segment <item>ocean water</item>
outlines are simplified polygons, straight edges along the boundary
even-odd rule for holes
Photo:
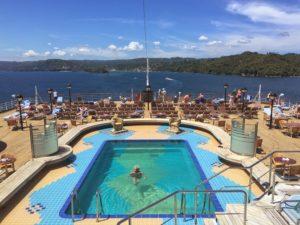
[[[78,193],[80,203],[75,206],[75,210],[80,214],[86,214],[90,215],[96,212],[95,193],[97,189],[101,191],[105,215],[127,215],[136,211],[148,205],[177,190],[192,190],[201,181],[200,172],[197,167],[185,142],[172,140],[174,141],[112,141],[105,144],[100,154],[97,158],[80,187]],[[142,214],[172,214],[174,210],[173,204],[174,198],[169,199]],[[129,175],[135,165],[139,165],[143,175],[139,182],[135,184]],[[194,194],[187,194],[187,213],[192,215],[194,207]],[[178,211],[180,207],[181,197],[179,194],[177,198]],[[198,194],[199,202],[201,202],[202,194]],[[212,203],[211,214],[215,210]],[[199,205],[199,214],[203,210]]]
[[[117,72],[106,74],[98,74],[79,72],[0,72],[0,102],[10,100],[12,94],[21,94],[25,97],[34,97],[34,86],[37,85],[39,94],[44,101],[48,101],[47,90],[50,87],[56,90],[60,96],[67,96],[68,92],[66,87],[68,83],[72,83],[72,96],[74,97],[80,93],[105,93],[99,96],[107,97],[111,96],[116,100],[120,95],[131,96],[131,88],[134,93],[144,90],[145,84],[145,73],[129,72]],[[230,75],[214,75],[186,73],[154,72],[150,74],[150,84],[155,92],[161,88],[165,88],[168,94],[172,95],[177,95],[179,91],[183,94],[191,94],[195,96],[202,92],[208,97],[223,97],[224,93],[223,84],[228,82],[229,86],[228,91],[232,91],[236,88],[247,87],[249,94],[255,96],[258,91],[259,84],[262,84],[262,92],[264,96],[271,91],[278,94],[283,93],[286,101],[300,102],[300,77],[274,78],[269,78],[245,77]]]

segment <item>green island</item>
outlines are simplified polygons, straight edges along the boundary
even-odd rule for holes
[[[225,75],[258,76],[279,76],[283,77],[290,76],[300,76],[300,54],[291,53],[282,55],[281,54],[273,53],[262,54],[255,52],[246,52],[236,55],[225,56],[217,58],[203,58],[199,59],[193,58],[182,58],[178,57],[172,58],[149,58],[151,71],[158,71],[162,72],[166,71],[173,72],[186,72]],[[0,71],[67,71],[80,72],[103,73],[107,73],[111,71],[146,71],[146,58],[136,58],[138,59],[116,60],[72,60],[52,59],[36,61],[21,61],[17,62],[13,61],[0,61]]]

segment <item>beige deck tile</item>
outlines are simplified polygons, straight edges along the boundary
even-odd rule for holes
[[[165,139],[169,137],[169,135],[161,133],[158,133],[157,130],[160,126],[156,126],[154,125],[152,126],[143,125],[139,126],[127,126],[126,129],[136,132],[133,135],[128,138],[129,139]]]
[[[228,179],[242,186],[248,185],[249,183],[249,175],[244,171],[234,169],[236,170],[229,170],[225,171],[222,175]],[[253,184],[252,187],[252,191],[256,196],[260,196],[263,192],[262,191],[257,184]],[[229,166],[224,164],[224,165],[219,167],[217,166],[213,167],[213,171],[216,173],[217,173],[229,167]]]
[[[38,213],[30,214],[24,209],[30,206],[29,196],[34,192],[46,186],[71,173],[75,172],[74,168],[60,167],[58,168],[53,168],[46,171],[41,172],[31,183],[23,188],[22,192],[19,192],[6,206],[1,209],[0,214],[0,225],[32,225],[40,222],[40,218]]]

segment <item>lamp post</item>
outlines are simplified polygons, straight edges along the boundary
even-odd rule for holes
[[[277,98],[277,94],[273,93],[271,93],[269,94],[269,98],[271,101],[271,107],[270,120],[269,129],[272,129],[272,125],[273,113],[274,100]]]
[[[229,85],[228,84],[224,84],[224,105],[226,105],[226,101],[227,103],[226,99],[227,101],[227,89]]]
[[[143,101],[146,102],[147,102],[147,109],[150,110],[150,103],[152,102],[153,98],[153,91],[151,89],[150,85],[146,85],[146,88],[143,92]]]
[[[52,97],[53,89],[52,88],[48,88],[49,99],[50,103],[50,114],[52,114]]]
[[[247,88],[243,88],[241,89],[242,95],[242,101],[243,99],[242,106],[242,112],[244,112],[244,106],[245,102],[244,98],[245,100],[245,95],[247,92]]]
[[[71,98],[71,91],[72,85],[70,83],[67,85],[69,97],[69,102],[71,106],[72,99]]]
[[[14,96],[18,103],[19,109],[19,114],[20,120],[21,130],[23,130],[23,124],[22,111],[21,104],[23,100],[23,96],[19,94],[18,95],[14,95]]]

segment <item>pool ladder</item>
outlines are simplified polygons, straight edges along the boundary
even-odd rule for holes
[[[205,214],[210,215],[211,213],[211,194],[209,191],[208,193],[204,193],[204,197],[203,201],[201,214]],[[186,220],[186,192],[183,191],[181,195],[180,208],[180,214],[182,214],[185,222]],[[198,193],[195,193],[195,198],[198,198]],[[197,202],[197,207],[195,208],[198,208],[198,201]],[[206,207],[206,204],[208,206]],[[209,209],[205,209],[207,208],[208,208]]]
[[[96,197],[96,222],[99,222],[99,211],[101,216],[102,215],[104,214],[104,210],[102,196],[101,192],[98,188],[95,195]],[[78,189],[77,191],[76,189],[72,191],[71,196],[71,210],[72,222],[75,222],[75,205],[77,201],[78,210],[80,212],[81,210],[79,206]],[[99,209],[100,206],[100,211]]]
[[[96,195],[96,222],[99,222],[99,212],[100,211],[101,216],[102,215],[104,214],[104,210],[102,196],[101,192],[98,188],[95,195]],[[100,206],[100,210],[99,210],[99,206]]]

